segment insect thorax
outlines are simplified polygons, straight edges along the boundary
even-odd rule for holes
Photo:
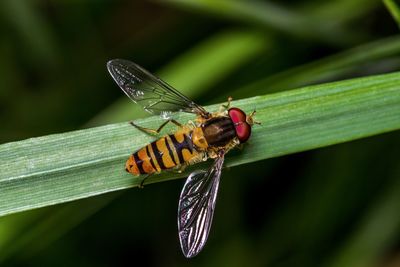
[[[205,122],[202,128],[205,138],[207,142],[210,147],[223,147],[227,145],[232,142],[232,140],[236,138],[236,134],[234,126],[230,118],[228,117],[215,117]]]

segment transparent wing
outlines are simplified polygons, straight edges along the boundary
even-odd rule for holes
[[[181,247],[184,254],[187,258],[195,257],[202,249],[206,243],[211,226],[213,217],[220,178],[222,168],[224,160],[224,156],[221,152],[221,156],[216,159],[211,167],[206,171],[197,171],[190,174],[186,181],[181,193],[178,209],[178,228]]]
[[[107,64],[107,69],[115,81],[128,97],[134,102],[140,105],[148,112],[152,114],[158,114],[168,119],[170,112],[181,111],[198,114],[207,117],[208,113],[204,108],[198,105],[162,80],[156,77],[149,72],[131,61],[120,59],[109,60]]]

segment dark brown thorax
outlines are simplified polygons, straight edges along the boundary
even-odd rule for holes
[[[204,124],[202,128],[203,132],[208,144],[211,146],[217,147],[224,146],[229,143],[232,139],[236,137],[236,132],[232,120],[228,117],[217,117],[209,120]]]

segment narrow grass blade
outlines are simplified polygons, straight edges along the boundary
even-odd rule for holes
[[[177,6],[215,15],[219,18],[223,17],[241,21],[280,31],[290,35],[306,39],[311,39],[339,45],[352,42],[360,36],[356,33],[351,34],[336,23],[333,25],[327,20],[315,19],[308,14],[289,10],[282,6],[277,5],[271,2],[261,1],[237,1],[221,0],[217,2],[213,1],[177,0],[168,0],[166,1],[158,1],[161,3],[168,3]]]
[[[318,5],[308,3],[302,5],[300,9],[309,14],[311,13],[313,18],[317,21],[325,21],[334,24],[344,24],[350,21],[361,17],[367,15],[367,13],[372,11],[372,10],[380,5],[380,2],[375,0],[337,0],[333,1],[324,1],[318,2]]]
[[[239,100],[232,103],[248,112],[257,109],[257,120],[263,122],[260,127],[255,126],[252,137],[243,150],[230,153],[227,159],[227,166],[232,166],[352,140],[398,129],[400,128],[400,72],[374,76],[308,87],[281,93]],[[0,166],[2,170],[0,178],[0,215],[46,206],[139,185],[143,177],[134,177],[124,171],[125,160],[134,151],[153,139],[126,123],[118,123],[95,128],[35,138],[0,145]],[[169,180],[188,175],[169,172],[159,175],[155,175],[148,179],[149,183]],[[157,116],[136,121],[136,123],[147,127],[156,128],[161,122]],[[182,114],[180,121],[184,122],[194,117],[189,114]],[[216,110],[218,105],[206,107],[210,110]]]
[[[400,28],[400,11],[399,7],[394,0],[383,0],[383,2],[391,14],[393,18],[396,22],[397,23],[399,28]]]
[[[316,83],[348,75],[367,64],[376,63],[377,61],[395,57],[400,53],[400,37],[396,36],[392,36],[387,38],[364,44],[325,58],[286,70],[257,81],[242,88],[239,88],[230,92],[231,96],[235,97],[241,95],[262,94],[276,92],[293,88],[300,86],[310,85]]]

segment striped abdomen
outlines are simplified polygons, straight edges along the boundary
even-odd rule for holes
[[[193,146],[193,144],[190,131],[180,131],[174,134],[165,136],[151,143],[132,154],[126,163],[126,170],[134,175],[145,174],[150,174],[158,172],[162,170],[173,168],[189,161],[199,155]]]

